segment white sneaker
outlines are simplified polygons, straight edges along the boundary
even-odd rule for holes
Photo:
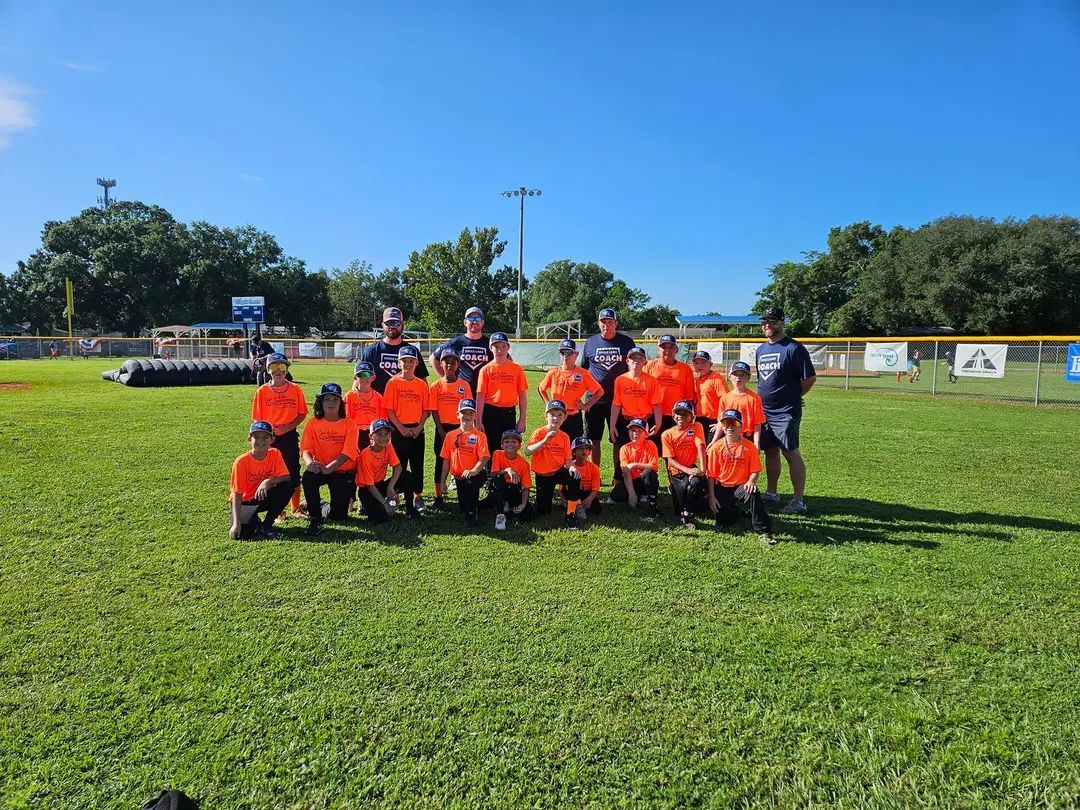
[[[807,514],[807,508],[804,501],[790,500],[780,511],[781,514]]]
[[[495,518],[495,529],[501,531],[506,529],[507,523],[506,514],[498,513]]]
[[[605,505],[612,506],[617,504],[609,494],[602,503]]]

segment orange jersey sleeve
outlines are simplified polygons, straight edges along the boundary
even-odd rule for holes
[[[400,461],[392,445],[388,443],[386,447],[380,452],[376,452],[370,445],[361,452],[357,461],[356,484],[363,487],[372,486],[384,480],[387,476],[387,469],[400,465]]]
[[[659,459],[655,445],[652,441],[646,439],[639,443],[631,442],[623,446],[620,451],[620,461],[623,466],[638,463],[646,463],[656,472],[659,468]],[[642,471],[636,469],[631,471],[631,478],[635,479],[641,476]]]
[[[267,454],[262,461],[255,459],[251,452],[245,453],[234,461],[230,477],[230,492],[240,494],[243,500],[250,500],[254,498],[259,485],[265,480],[289,475],[282,456],[276,448],[271,447],[267,449]]]
[[[707,476],[725,486],[738,486],[746,482],[753,473],[761,471],[762,467],[759,452],[753,444],[745,439],[733,448],[729,447],[726,440],[722,439],[709,447],[707,459]]]
[[[570,440],[568,435],[560,430],[542,447],[532,454],[531,461],[532,468],[535,473],[547,475],[556,472],[558,468],[564,466],[566,461],[572,457],[570,449]],[[540,427],[533,432],[528,443],[530,445],[536,444],[544,438],[548,431],[548,427]]]
[[[521,366],[509,360],[503,364],[492,362],[482,367],[479,373],[477,385],[477,394],[484,394],[486,404],[504,408],[514,407],[518,405],[519,393],[527,390],[528,386],[524,371]]]
[[[705,447],[706,440],[705,429],[699,424],[693,423],[683,430],[677,426],[664,431],[661,438],[662,446],[662,454],[665,459],[673,460],[686,467],[694,468],[698,466],[699,458],[698,449]],[[677,473],[681,472],[668,464],[668,473]]]
[[[355,461],[358,455],[358,429],[356,423],[345,417],[332,422],[326,419],[312,419],[306,423],[301,439],[300,446],[301,451],[310,452],[318,463],[325,465],[331,463],[342,453],[349,459],[339,467],[340,472],[355,469]]]
[[[532,486],[531,468],[528,462],[520,453],[512,460],[507,457],[504,451],[496,450],[492,458],[492,462],[491,471],[493,475],[497,475],[508,469],[512,469],[520,476],[522,487],[527,488]]]
[[[368,430],[372,422],[380,418],[385,418],[385,409],[383,405],[383,398],[381,394],[373,390],[367,394],[363,394],[354,389],[347,392],[343,399],[345,406],[345,416],[355,422],[360,430]]]
[[[429,409],[430,392],[426,383],[421,379],[415,377],[411,380],[406,380],[402,377],[394,377],[388,381],[383,396],[384,409],[388,412],[393,411],[401,423],[405,425],[417,424]]]
[[[458,424],[458,419],[457,407],[461,399],[473,399],[471,386],[466,380],[458,379],[448,382],[440,379],[433,383],[431,387],[429,407],[435,412],[436,417],[441,424]]]
[[[298,416],[308,413],[308,409],[301,387],[292,382],[282,389],[275,391],[268,382],[257,389],[253,399],[251,418],[255,420],[267,421],[276,428],[293,420]]]
[[[481,458],[489,458],[487,440],[485,434],[475,429],[465,432],[458,428],[448,433],[444,440],[440,456],[450,461],[449,473],[455,477],[460,477],[467,470],[475,467]]]

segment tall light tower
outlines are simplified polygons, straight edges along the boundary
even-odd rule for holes
[[[97,178],[97,184],[104,189],[104,196],[98,198],[98,202],[102,205],[103,208],[107,208],[110,204],[112,202],[109,197],[109,190],[117,185],[116,179],[111,179]]]
[[[524,200],[526,196],[540,196],[543,192],[538,189],[528,189],[520,186],[518,189],[501,192],[504,197],[520,197],[519,248],[517,306],[516,338],[521,338],[522,303],[523,257]]]

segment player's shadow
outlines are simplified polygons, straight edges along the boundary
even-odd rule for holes
[[[792,534],[797,542],[831,545],[853,542],[873,542],[935,550],[941,543],[929,536],[954,535],[1009,542],[1017,539],[1015,530],[1034,530],[1051,532],[1080,533],[1080,524],[1053,519],[1025,516],[992,514],[984,512],[958,512],[854,498],[814,497],[811,502],[812,513],[803,519],[778,515],[777,532]]]
[[[329,545],[344,545],[354,543],[374,543],[408,549],[415,549],[423,545],[424,523],[395,517],[386,523],[376,526],[363,519],[352,517],[344,521],[327,522],[324,526],[323,531],[316,535],[309,535],[302,529],[292,532],[286,532],[284,539],[290,541]]]

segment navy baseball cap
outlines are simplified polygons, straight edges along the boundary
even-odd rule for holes
[[[694,360],[702,359],[707,361],[712,362],[711,354],[709,352],[702,350],[697,350],[692,357],[693,361]]]
[[[376,419],[369,425],[369,432],[372,433],[384,429],[393,431],[392,423],[385,419]]]
[[[730,365],[730,373],[743,372],[749,375],[752,372],[749,364],[743,361],[736,361]]]
[[[670,344],[673,345],[678,345],[678,341],[673,335],[669,334],[665,334],[660,337],[658,341],[658,345]]]
[[[508,438],[514,439],[520,443],[522,441],[522,437],[520,433],[513,429],[509,429],[504,431],[501,435],[500,441],[504,441]]]
[[[391,321],[404,321],[401,310],[396,307],[388,307],[383,310],[382,319],[384,323]]]
[[[760,317],[761,321],[771,320],[784,321],[785,317],[783,309],[779,307],[773,306],[764,310]]]
[[[644,357],[647,357],[645,350],[639,346],[636,345],[627,350],[627,355],[628,359],[631,355],[638,354]]]
[[[470,307],[466,310],[465,317],[467,318],[471,316],[477,316],[483,319],[484,317],[484,312],[478,307],[474,306]]]
[[[464,398],[459,401],[457,409],[458,413],[467,410],[475,412],[476,408],[475,400],[468,398]]]
[[[629,421],[628,428],[639,428],[643,430],[647,430],[647,424],[645,420],[638,418],[636,418]]]
[[[568,338],[562,340],[559,345],[558,351],[561,353],[571,353],[577,351],[575,341]]]
[[[410,357],[419,360],[420,357],[419,352],[415,347],[408,345],[402,345],[399,349],[398,355],[400,360],[400,358]]]
[[[582,447],[593,447],[593,442],[588,436],[580,436],[575,438],[574,438],[571,444],[571,449],[575,450]]]
[[[684,411],[694,416],[694,408],[692,402],[683,400],[684,401],[677,401],[673,407],[673,413]]]
[[[374,375],[374,370],[373,366],[370,362],[362,361],[356,364],[354,368],[354,376],[359,376],[362,374]]]
[[[460,360],[460,355],[453,347],[447,347],[440,350],[437,357],[441,360],[445,360],[448,358],[452,358],[456,360]]]
[[[566,407],[564,403],[560,400],[552,399],[546,404],[545,412],[549,412],[553,410],[561,410],[564,412],[566,411]]]
[[[287,356],[281,353],[275,352],[267,357],[266,362],[268,365],[274,363],[284,363],[287,365],[291,365],[291,361],[287,357]]]
[[[248,434],[249,436],[257,432],[264,432],[273,435],[273,427],[268,421],[256,420],[251,423]]]
[[[602,320],[609,319],[617,321],[618,320],[617,315],[615,310],[611,308],[605,308],[600,311],[598,316],[598,320]]]
[[[742,423],[742,417],[740,412],[736,409],[725,409],[721,415],[720,420],[721,422],[730,421],[734,421],[741,425]]]
[[[495,332],[490,335],[489,344],[493,344],[501,342],[509,345],[509,339],[506,333],[502,332]]]
[[[342,396],[342,390],[340,384],[330,382],[328,383],[324,383],[321,387],[318,396],[321,397],[325,395],[334,395],[340,397]]]

